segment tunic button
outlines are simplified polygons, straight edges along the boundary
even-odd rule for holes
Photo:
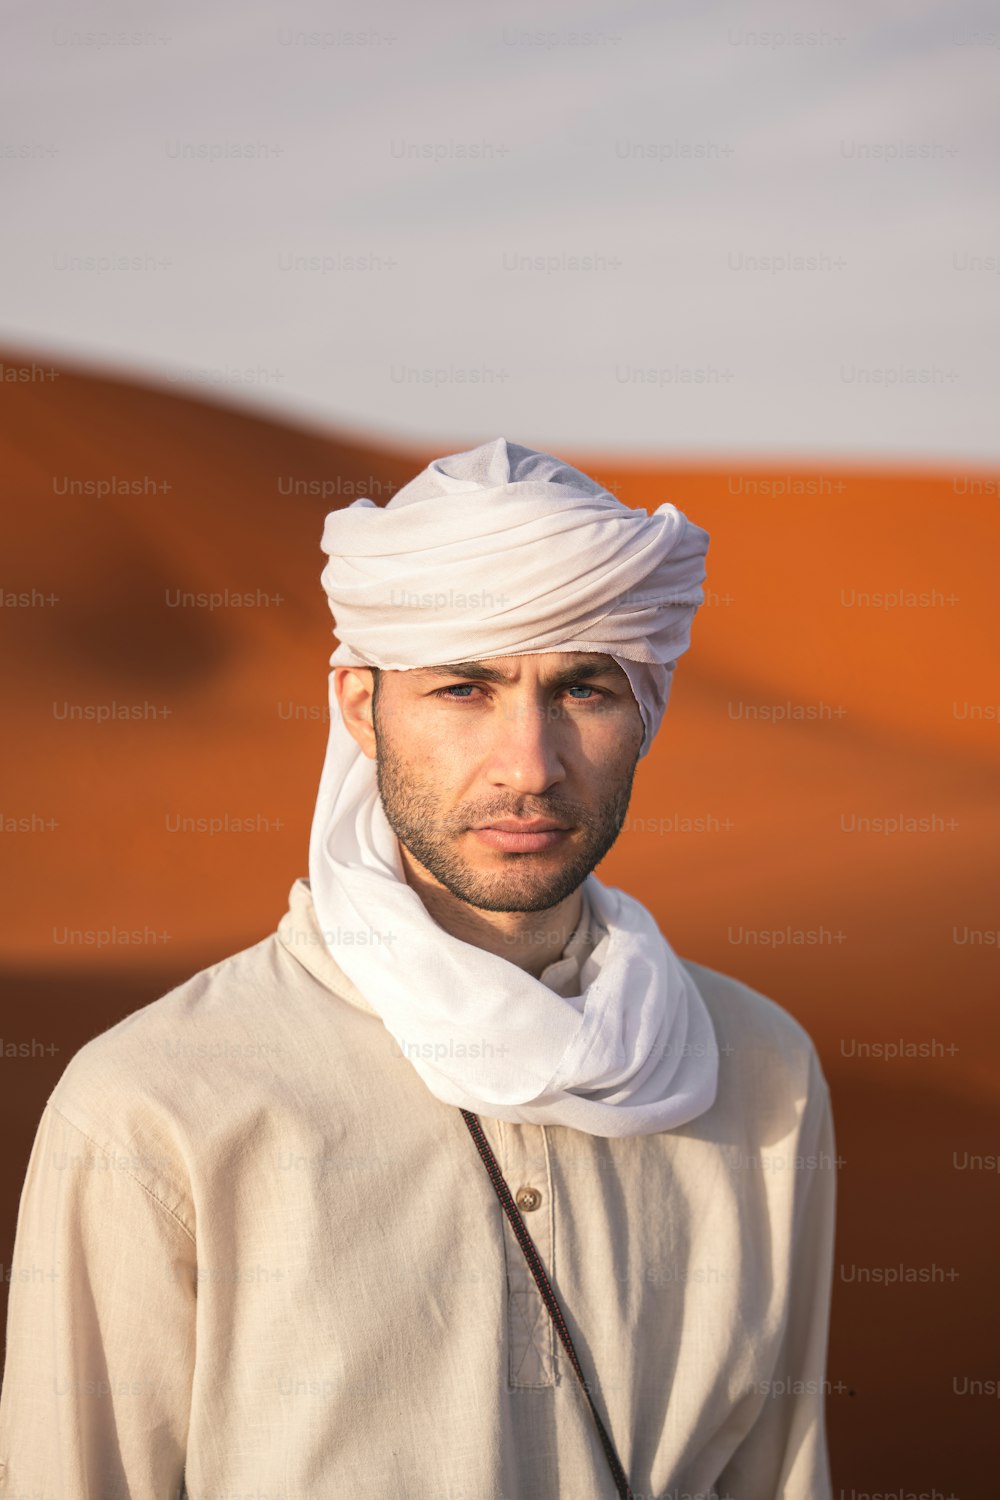
[[[523,1187],[517,1191],[515,1200],[518,1207],[523,1211],[531,1211],[537,1209],[541,1201],[541,1194],[537,1189],[529,1187]]]

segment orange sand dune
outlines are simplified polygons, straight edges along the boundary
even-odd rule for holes
[[[659,739],[639,770],[627,826],[598,874],[645,900],[680,953],[745,979],[796,1014],[816,1040],[831,1084],[842,1160],[828,1409],[836,1487],[859,1492],[925,1490],[965,1497],[988,1493],[991,1405],[965,1382],[996,1379],[995,1249],[982,1230],[996,1204],[996,1175],[969,1163],[1000,1150],[996,1099],[1000,926],[996,881],[1000,628],[992,576],[1000,538],[997,479],[986,472],[736,463],[637,468],[604,456],[571,456],[636,506],[672,501],[711,533],[707,592]],[[38,1114],[56,1078],[80,1043],[203,966],[256,940],[275,927],[293,878],[305,872],[308,831],[325,743],[330,616],[319,582],[322,516],[363,493],[385,501],[430,455],[389,451],[59,364],[54,379],[30,375],[52,364],[14,350],[0,356],[3,460],[9,494],[0,588],[7,691],[2,815],[8,874],[2,924],[9,985],[4,1041],[32,1041],[34,1056],[5,1059],[2,1260],[9,1265],[17,1198]],[[889,1285],[863,1281],[856,1268],[905,1267],[927,1277]],[[178,596],[228,592],[228,604],[180,606]],[[184,831],[183,819],[222,820],[223,831]]]

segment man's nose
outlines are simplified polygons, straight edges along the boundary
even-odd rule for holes
[[[503,704],[496,718],[494,738],[487,772],[494,784],[505,784],[523,792],[539,793],[564,778],[563,751],[565,743],[565,726],[559,706],[520,695],[516,700]]]

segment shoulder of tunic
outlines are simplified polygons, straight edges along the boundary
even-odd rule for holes
[[[806,1057],[815,1052],[815,1044],[805,1026],[782,1005],[738,978],[683,957],[682,962],[706,1003],[714,1022],[718,1022],[734,1043],[741,1041],[749,1045],[778,1048],[792,1057]]]
[[[337,1064],[342,1052],[344,1018],[360,1013],[314,979],[273,932],[264,939],[205,968],[87,1041],[69,1060],[46,1102],[107,1156],[133,1159],[133,1175],[194,1231],[193,1185],[208,1159],[223,1153],[264,1114],[283,1076],[319,1072],[333,1090]]]
[[[834,1191],[835,1174],[831,1169],[833,1119],[829,1087],[815,1043],[804,1025],[785,1007],[740,979],[682,957],[680,961],[696,986],[708,1010],[719,1051],[717,1096],[711,1108],[676,1135],[687,1134],[719,1151],[723,1159],[747,1168],[731,1175],[743,1194],[741,1214],[767,1213],[776,1224],[789,1214],[800,1217],[807,1197],[806,1184],[818,1180],[823,1198]]]
[[[799,1117],[814,1116],[829,1108],[829,1088],[816,1045],[805,1026],[782,1005],[738,978],[682,957],[681,962],[695,984],[709,1012],[720,1053],[720,1097],[726,1092],[735,1111],[755,1114],[773,1107],[792,1106]]]

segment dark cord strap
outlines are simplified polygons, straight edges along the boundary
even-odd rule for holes
[[[462,1108],[461,1113],[472,1135],[497,1194],[510,1222],[575,1372],[584,1390],[598,1429],[600,1440],[612,1472],[619,1497],[623,1500],[634,1500],[628,1481],[608,1433],[593,1400],[570,1337],[563,1315],[540,1258],[527,1230],[476,1114]]]

